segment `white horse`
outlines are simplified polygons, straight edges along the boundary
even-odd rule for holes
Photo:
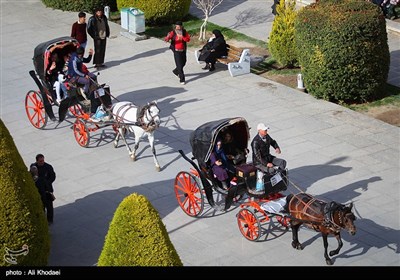
[[[156,169],[158,171],[160,171],[160,166],[156,156],[156,153],[154,145],[154,132],[161,122],[159,115],[160,110],[157,105],[156,101],[153,101],[144,106],[139,107],[131,102],[125,101],[115,103],[112,107],[112,113],[116,122],[117,134],[114,141],[114,147],[116,148],[118,144],[119,138],[121,136],[126,146],[130,156],[134,162],[136,159],[136,152],[139,146],[139,143],[142,137],[147,136],[150,144]],[[131,149],[126,140],[125,135],[126,132],[132,132],[135,136],[135,143],[133,151]]]

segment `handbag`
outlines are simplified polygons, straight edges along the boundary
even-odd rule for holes
[[[46,196],[48,200],[53,201],[56,199],[56,198],[52,192],[46,192]]]

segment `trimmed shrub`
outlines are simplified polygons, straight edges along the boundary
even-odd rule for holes
[[[144,12],[146,24],[153,25],[169,23],[173,23],[179,20],[183,21],[188,14],[191,3],[191,0],[117,0],[117,5],[118,9],[125,8],[133,7],[138,8]]]
[[[348,103],[369,101],[379,98],[388,76],[390,57],[387,40],[386,23],[381,11],[378,6],[366,1],[344,0],[322,0],[317,3],[306,7],[299,12],[295,22],[295,40],[298,51],[298,59],[301,66],[305,84],[309,93],[318,98],[340,103]]]
[[[277,14],[273,22],[272,29],[270,35],[270,39],[268,43],[268,49],[270,50],[271,54],[276,60],[278,63],[285,67],[290,67],[297,66],[297,56],[295,42],[295,31],[294,24],[297,12],[296,9],[296,0],[281,0],[278,6],[276,6]]]
[[[173,245],[170,240],[164,225],[157,212],[150,203],[143,195],[131,194],[123,200],[118,207],[110,224],[109,230],[106,237],[104,246],[98,261],[98,266],[182,266],[182,263]]]
[[[77,11],[75,12],[83,11],[91,14],[95,13],[93,12],[96,7],[102,7],[109,6],[111,11],[116,11],[117,9],[116,0],[74,0],[70,1],[60,0],[42,0],[46,7],[57,9],[64,11]]]
[[[46,266],[50,249],[50,240],[47,223],[39,193],[35,185],[31,175],[28,171],[19,153],[9,132],[0,118],[0,222],[0,266],[9,266],[13,264],[11,256],[5,257],[6,249],[17,251],[22,249],[24,245],[28,245],[29,253],[14,256],[15,260],[15,265],[21,266]],[[5,258],[10,261],[11,263],[6,261]]]

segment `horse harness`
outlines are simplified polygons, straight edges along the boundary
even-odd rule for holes
[[[148,124],[147,125],[144,121],[144,117],[147,109],[148,112],[150,107],[150,103],[149,105],[141,106],[137,106],[131,103],[127,103],[119,108],[116,115],[121,117],[118,117],[117,121],[124,120],[126,115],[130,108],[135,108],[137,109],[137,113],[136,117],[137,121],[130,124],[140,127],[147,132],[150,132],[156,129],[156,125],[150,113],[150,111],[149,114],[152,118]]]
[[[312,220],[309,221],[293,217],[290,214],[290,218],[309,225],[313,227],[313,229],[318,231],[318,226],[323,226],[328,228],[334,232],[339,232],[343,227],[339,225],[343,224],[343,214],[339,211],[338,215],[339,219],[339,224],[335,222],[334,217],[334,213],[339,209],[344,207],[336,202],[332,201],[328,203],[317,199],[309,195],[304,193],[310,199],[306,202],[294,195],[289,203],[296,197],[296,205],[303,204],[305,208],[296,212],[300,212],[305,215],[309,216]],[[321,212],[323,212],[323,220],[317,216]],[[309,212],[313,212],[317,215],[315,216],[307,212],[307,210],[312,210]]]

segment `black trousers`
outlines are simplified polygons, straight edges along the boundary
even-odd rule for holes
[[[50,223],[53,223],[54,210],[53,206],[53,202],[50,198],[48,194],[44,195],[46,196],[43,202],[44,204],[44,208],[46,212],[47,217],[47,221]]]
[[[104,63],[105,54],[106,48],[106,43],[107,39],[94,39],[94,52],[93,64],[96,65],[100,65]]]
[[[185,77],[183,69],[184,65],[185,66],[187,59],[186,55],[186,51],[178,52],[180,51],[174,51],[174,57],[176,68],[172,71],[176,74],[177,74],[180,79],[180,82],[185,82]]]

